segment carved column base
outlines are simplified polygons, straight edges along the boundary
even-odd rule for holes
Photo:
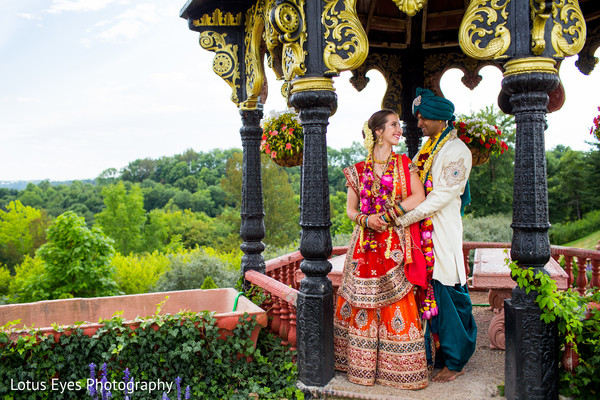
[[[299,375],[298,380],[307,386],[325,386],[335,375],[334,365],[333,324],[327,317],[327,323],[323,323],[323,316],[333,316],[333,293],[331,287],[331,281],[325,277],[313,277],[307,276],[303,281],[303,285],[307,284],[313,287],[320,286],[326,288],[324,294],[308,294],[301,291],[298,295],[297,306],[297,320],[303,322],[297,328],[298,355],[297,359]]]
[[[555,323],[547,324],[540,320],[541,311],[535,301],[537,293],[532,291],[528,295],[521,289],[516,287],[513,292],[513,298],[505,301],[505,323],[506,327],[505,340],[506,352],[505,375],[505,397],[510,400],[551,400],[558,399],[558,391],[556,375],[551,372],[557,370],[558,356],[557,327]]]

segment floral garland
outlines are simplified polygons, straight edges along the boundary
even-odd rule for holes
[[[420,222],[421,236],[421,246],[425,256],[427,280],[428,284],[426,291],[425,297],[421,303],[420,310],[423,319],[430,319],[438,314],[439,310],[435,298],[433,288],[431,283],[435,261],[435,257],[433,251],[433,242],[432,238],[433,224],[430,218],[426,218]],[[419,153],[416,164],[419,171],[421,181],[424,183],[426,197],[433,189],[433,185],[431,179],[429,179],[429,173],[435,156],[444,145],[451,137],[449,133],[442,139],[442,132],[435,137],[428,140]]]
[[[360,208],[361,212],[369,216],[381,212],[385,206],[388,198],[395,198],[396,194],[396,189],[394,183],[397,179],[397,174],[395,166],[396,154],[392,151],[387,161],[387,167],[380,179],[380,187],[376,196],[373,186],[375,181],[375,173],[373,167],[373,158],[372,153],[368,156],[361,179],[360,202]],[[364,227],[361,227],[360,240],[361,246],[364,251],[370,250],[374,252],[377,248],[377,242],[374,237],[374,231],[368,228],[366,240],[364,237]],[[392,234],[390,226],[386,247],[385,257],[389,258]]]

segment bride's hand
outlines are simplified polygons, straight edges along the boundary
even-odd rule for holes
[[[373,230],[377,232],[381,232],[385,231],[388,227],[388,224],[380,217],[384,214],[382,213],[377,213],[379,214],[374,214],[370,216],[368,221],[369,227]]]

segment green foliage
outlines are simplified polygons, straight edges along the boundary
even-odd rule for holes
[[[587,181],[586,176],[586,154],[580,151],[576,151],[564,146],[558,146],[547,154],[548,186],[548,192],[550,207],[549,217],[551,222],[558,222],[568,220],[576,220],[581,219],[584,212],[593,210],[587,206],[587,201],[585,198],[585,193],[582,189],[593,183]]]
[[[190,386],[192,399],[249,399],[251,393],[257,394],[260,399],[303,398],[302,393],[295,388],[297,369],[292,360],[294,353],[280,344],[280,340],[264,330],[260,332],[256,348],[249,337],[256,326],[255,317],[242,316],[232,335],[222,338],[213,315],[206,313],[187,313],[173,315],[156,315],[139,320],[140,326],[134,330],[124,326],[122,317],[118,315],[109,320],[92,337],[84,335],[82,329],[76,327],[56,328],[60,331],[70,331],[70,335],[62,335],[56,344],[52,335],[44,336],[33,330],[11,342],[10,338],[11,330],[4,328],[0,335],[0,382],[35,381],[46,384],[46,390],[20,392],[10,391],[10,385],[0,385],[0,398],[8,399],[18,394],[18,398],[37,399],[80,399],[85,397],[85,382],[80,390],[50,391],[51,378],[59,377],[60,382],[77,382],[90,377],[89,364],[93,362],[99,369],[103,363],[107,363],[107,377],[109,381],[122,381],[124,368],[128,368],[135,382],[164,382],[173,383],[177,377],[181,378],[182,386]],[[131,399],[161,398],[162,392],[138,392],[132,394]],[[113,398],[122,399],[124,394],[114,391]]]
[[[285,169],[268,160],[267,156],[263,155],[261,160],[265,221],[265,243],[276,246],[282,246],[296,239],[299,235],[300,229],[298,225],[299,217],[299,196],[295,196]],[[239,208],[241,201],[241,193],[243,158],[241,153],[236,153],[227,161],[226,176],[221,180],[221,185],[224,191],[230,194],[230,197]]]
[[[473,214],[468,214],[463,217],[463,240],[466,241],[491,242],[510,242],[512,239],[512,229],[510,226],[512,222],[512,214],[497,214],[478,217],[474,217]]]
[[[36,209],[32,207],[25,206],[18,200],[9,202],[5,211],[0,208],[0,262],[12,267],[21,262],[26,255],[33,256],[36,249],[44,243],[46,239],[46,230],[50,222],[45,211]]]
[[[114,252],[112,241],[97,228],[89,229],[83,219],[72,212],[66,212],[58,217],[48,229],[47,237],[48,242],[40,247],[36,253],[36,258],[40,258],[44,263],[44,273],[36,279],[49,289],[48,296],[34,300],[67,298],[72,297],[91,297],[112,295],[119,293],[114,278],[114,271],[110,266],[110,260]]]
[[[117,251],[126,254],[139,249],[142,243],[142,231],[146,220],[145,211],[143,207],[143,197],[141,189],[136,185],[129,185],[127,188],[123,182],[118,182],[117,184],[104,187],[102,191],[106,208],[101,212],[95,216],[97,222],[106,234],[114,240]]]
[[[201,286],[200,289],[217,289],[218,287],[215,283],[211,276],[207,276]]]
[[[0,305],[8,303],[8,298],[10,283],[12,278],[10,272],[10,270],[6,267],[0,264]]]
[[[170,259],[168,255],[155,250],[154,252],[141,254],[131,254],[127,256],[117,253],[112,259],[111,266],[116,272],[115,278],[120,292],[127,294],[147,293],[154,287],[159,279],[169,267],[170,263]]]
[[[589,306],[593,302],[600,304],[600,290],[593,289],[583,297],[577,290],[558,291],[555,281],[547,274],[541,271],[534,272],[532,268],[520,268],[515,261],[509,263],[511,274],[516,280],[518,285],[528,293],[533,291],[537,294],[536,301],[542,312],[540,317],[546,324],[557,320],[558,324],[560,346],[563,351],[568,347],[572,347],[573,351],[579,356],[580,365],[576,368],[574,375],[567,371],[561,371],[561,384],[559,389],[561,394],[579,399],[597,399],[600,392],[600,378],[597,373],[600,363],[600,310]]]
[[[600,231],[597,231],[574,241],[563,244],[567,247],[572,247],[585,249],[594,250],[600,241]]]
[[[339,191],[334,195],[330,195],[331,224],[332,224],[330,229],[332,236],[340,234],[351,234],[354,228],[354,224],[348,217],[346,212],[347,196],[346,192]]]
[[[213,255],[201,248],[188,251],[184,251],[176,254],[169,254],[170,264],[169,268],[158,280],[153,290],[157,292],[176,290],[195,289],[200,288],[207,277],[211,276],[215,283],[219,287],[233,287],[239,275],[239,266],[235,269],[231,268],[228,263]]]
[[[548,233],[551,243],[559,245],[576,240],[600,229],[600,211],[593,211],[584,215],[582,219],[575,221],[556,224],[552,225]]]
[[[40,257],[33,258],[26,256],[22,263],[15,267],[15,275],[9,284],[8,295],[6,299],[8,303],[21,303],[39,301],[37,300],[51,299],[51,289],[48,280],[42,277],[46,272],[44,263]]]

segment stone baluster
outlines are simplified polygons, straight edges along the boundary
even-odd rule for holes
[[[577,257],[578,272],[577,277],[577,290],[581,295],[585,295],[586,289],[588,284],[588,280],[586,272],[587,258],[583,257]]]
[[[296,315],[296,308],[290,305],[290,325],[288,337],[288,341],[290,345],[290,350],[294,351],[298,348],[296,348],[297,344],[297,338]]]
[[[596,259],[592,259],[591,261],[592,265],[592,274],[591,287],[595,288],[600,289],[600,260]]]
[[[281,308],[282,300],[278,297],[274,297],[273,301],[272,314],[273,316],[271,324],[271,331],[277,335],[279,335],[280,326],[281,322]],[[272,278],[279,282],[279,275],[280,269],[276,269],[272,271]]]
[[[573,256],[565,255],[564,257],[565,265],[564,269],[568,276],[568,288],[572,287],[574,281],[573,268]]]

